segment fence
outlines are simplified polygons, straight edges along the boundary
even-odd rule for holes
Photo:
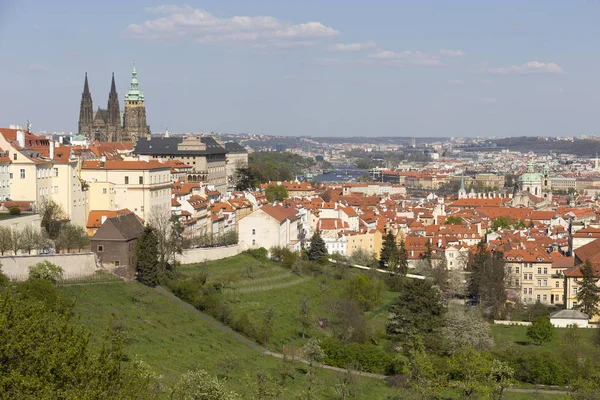
[[[61,267],[64,270],[63,279],[77,279],[92,276],[99,270],[96,255],[93,253],[78,253],[76,254],[60,254],[8,256],[1,256],[0,261],[3,273],[13,280],[22,281],[27,279],[29,272],[29,267],[43,261],[48,261]]]

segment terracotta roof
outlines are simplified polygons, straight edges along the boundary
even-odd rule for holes
[[[268,204],[261,207],[260,209],[269,215],[277,220],[281,223],[287,219],[291,221],[297,220],[299,218],[296,214],[296,210],[292,208],[287,208],[279,206],[273,206]]]
[[[102,224],[103,217],[110,218],[115,217],[119,215],[123,215],[132,214],[133,212],[126,208],[119,210],[94,210],[89,212],[86,227],[90,229],[99,228]]]

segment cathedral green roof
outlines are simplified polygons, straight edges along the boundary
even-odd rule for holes
[[[134,62],[132,73],[132,78],[130,84],[130,89],[125,96],[125,101],[144,101],[144,96],[139,89],[138,84],[136,68]]]
[[[524,183],[535,182],[541,182],[543,178],[543,176],[541,173],[535,172],[535,170],[532,162],[530,161],[527,165],[527,172],[523,174],[519,177],[519,181]]]

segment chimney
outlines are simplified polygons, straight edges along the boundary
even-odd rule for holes
[[[107,217],[108,216],[104,215],[101,217],[101,222],[102,224],[106,221]]]
[[[102,163],[106,163],[106,156],[104,155],[101,156],[101,161]]]
[[[16,136],[17,142],[20,147],[23,148],[25,147],[25,134],[23,131],[19,130],[18,129]]]
[[[49,145],[49,158],[52,160],[54,160],[54,156],[55,154],[54,149],[55,151],[55,145],[53,140],[50,140]]]

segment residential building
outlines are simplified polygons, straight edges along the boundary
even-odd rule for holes
[[[157,161],[115,161],[91,160],[82,162],[81,177],[92,190],[96,194],[101,189],[103,195],[99,197],[98,201],[93,201],[94,209],[117,209],[128,208],[145,221],[150,221],[153,208],[171,209],[171,179],[170,168]],[[114,203],[110,204],[111,198]]]
[[[288,207],[268,205],[264,205],[238,221],[238,233],[239,241],[251,248],[263,247],[269,249],[272,247],[286,247],[292,250],[300,250],[300,240],[299,233],[302,229],[299,225],[299,218],[294,208]]]

